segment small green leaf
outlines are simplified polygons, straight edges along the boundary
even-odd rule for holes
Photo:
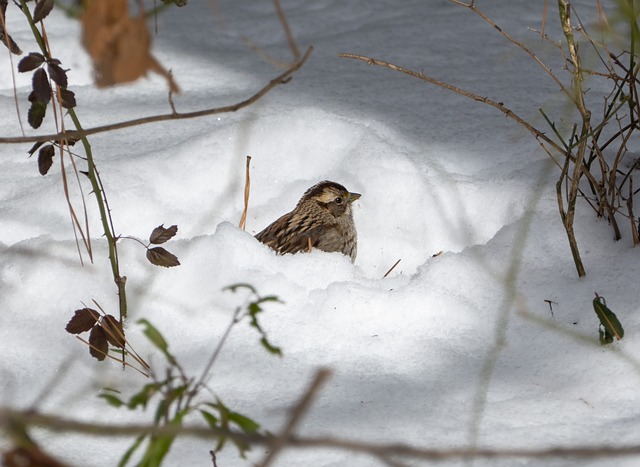
[[[143,409],[146,409],[149,399],[159,392],[163,385],[163,382],[158,382],[156,383],[150,383],[146,385],[138,392],[131,397],[126,405],[129,409],[134,409],[141,405]]]
[[[116,396],[109,394],[102,393],[97,396],[103,399],[110,405],[114,407],[118,408],[126,404]]]
[[[135,440],[131,447],[129,447],[120,460],[117,467],[125,467],[131,457],[141,444],[147,436],[147,434],[142,434]]]
[[[248,434],[252,434],[257,432],[260,427],[258,423],[251,419],[239,413],[235,412],[230,412],[228,418],[244,432]]]
[[[274,355],[282,356],[282,353],[281,348],[278,347],[273,345],[269,342],[265,336],[263,336],[260,341],[264,348],[270,353]]]
[[[604,340],[606,344],[613,342],[613,338],[619,340],[624,337],[624,330],[620,322],[614,312],[607,307],[605,299],[597,294],[596,297],[593,301],[593,305],[595,312],[599,319],[600,323],[604,329]],[[601,336],[601,344],[603,340]]]
[[[238,289],[247,289],[249,290],[253,293],[257,295],[257,291],[256,290],[252,285],[244,283],[237,283],[223,288],[224,291],[228,290],[235,293]]]
[[[201,409],[200,412],[204,419],[210,427],[214,429],[218,429],[219,428],[218,423],[218,419],[211,413],[207,411]]]
[[[36,100],[31,100],[31,106],[28,112],[28,122],[31,127],[35,129],[39,128],[42,123],[46,113],[47,104]],[[30,94],[33,95],[33,92]]]
[[[162,335],[148,320],[144,319],[140,319],[137,323],[145,326],[144,333],[151,343],[155,346],[164,354],[168,361],[171,365],[175,365],[176,363],[175,357],[168,351],[168,344]]]

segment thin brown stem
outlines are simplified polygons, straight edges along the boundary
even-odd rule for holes
[[[0,144],[6,143],[9,144],[28,143],[64,139],[71,139],[85,137],[91,135],[135,126],[164,121],[196,118],[224,113],[234,112],[251,105],[257,101],[274,88],[280,85],[287,83],[291,80],[293,74],[303,66],[313,51],[313,47],[310,46],[302,58],[293,65],[287,70],[271,80],[268,84],[250,97],[235,104],[222,107],[210,108],[196,111],[180,113],[171,111],[171,113],[151,116],[80,130],[70,131],[31,137],[0,137]]]

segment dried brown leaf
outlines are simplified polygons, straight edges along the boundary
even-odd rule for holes
[[[96,323],[100,315],[96,310],[89,308],[84,308],[75,311],[73,316],[66,326],[66,331],[72,334],[79,334],[90,330]]]
[[[89,337],[90,351],[91,356],[101,361],[105,359],[108,351],[108,346],[107,337],[102,327],[98,326],[94,326],[92,329]]]
[[[46,73],[43,68],[38,68],[34,73],[32,81],[32,86],[35,99],[42,103],[47,104],[51,97],[51,87]]]
[[[40,149],[38,155],[38,168],[41,175],[46,175],[51,167],[53,163],[53,158],[55,154],[55,149],[53,145],[48,144]]]
[[[33,21],[37,23],[44,19],[50,13],[53,8],[54,4],[54,0],[36,0],[36,6],[34,12]]]
[[[60,88],[60,99],[62,107],[67,108],[67,109],[72,108],[76,106],[75,94],[71,91],[65,88]],[[74,144],[71,141],[70,144]]]
[[[117,347],[124,348],[125,344],[125,338],[123,329],[121,324],[114,316],[110,315],[105,315],[99,325],[104,329],[107,341],[112,345]]]
[[[35,52],[31,52],[19,62],[18,67],[18,72],[26,72],[31,71],[41,66],[44,62],[45,58],[42,54]]]
[[[166,78],[172,92],[177,93],[179,89],[168,71],[163,68],[150,53],[151,37],[148,30],[146,19],[143,14],[133,19],[129,14],[127,0],[90,1],[83,14],[81,20],[83,27],[83,44],[93,60],[95,73],[96,85],[100,87],[133,81],[145,75],[149,70],[160,74]]]
[[[154,229],[151,234],[149,238],[150,243],[155,244],[162,244],[166,242],[176,235],[178,229],[177,225],[173,225],[168,228],[164,228],[163,224]]]
[[[44,141],[40,141],[38,142],[37,142],[32,146],[28,152],[30,155],[31,157],[35,152],[35,151],[39,149],[45,142]]]
[[[50,61],[47,67],[49,75],[54,82],[59,86],[65,88],[68,84],[66,73],[60,66],[52,61]]]
[[[177,257],[161,247],[155,247],[147,250],[146,256],[149,261],[153,264],[158,266],[167,267],[172,267],[180,265]]]
[[[43,451],[35,443],[23,443],[26,445],[15,447],[8,451],[3,452],[2,465],[6,467],[67,467],[67,465],[60,462]]]
[[[6,9],[8,4],[8,0],[0,0],[0,10],[4,19],[0,22],[0,42],[4,43],[10,51],[12,53],[18,55],[22,54],[22,51],[12,38],[6,32],[4,28],[4,24],[6,19]]]

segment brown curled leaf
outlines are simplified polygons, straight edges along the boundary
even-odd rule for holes
[[[176,235],[178,229],[177,225],[173,225],[166,229],[163,224],[154,229],[151,234],[149,238],[150,243],[155,244],[161,244],[166,242]]]
[[[32,81],[33,94],[36,100],[45,104],[47,104],[51,98],[51,88],[47,74],[43,68],[38,68],[34,73]]]
[[[55,149],[53,145],[49,144],[40,149],[38,155],[38,165],[39,173],[43,176],[47,174],[53,163],[53,158],[55,154]]]
[[[47,66],[48,71],[51,78],[58,86],[65,88],[67,87],[68,83],[66,72],[64,69],[53,61],[50,61]]]
[[[53,8],[54,4],[54,0],[36,0],[36,6],[34,12],[33,20],[35,23],[39,22],[45,18],[50,13]]]
[[[105,359],[108,351],[108,346],[107,337],[102,327],[98,326],[94,326],[92,329],[89,337],[90,351],[91,356],[101,361]]]
[[[96,310],[89,308],[83,308],[75,311],[73,316],[66,326],[65,330],[72,334],[79,334],[90,330],[96,323],[100,315]]]
[[[45,62],[45,58],[42,54],[35,52],[31,52],[19,62],[18,67],[18,72],[26,72],[34,70],[39,67]]]
[[[125,348],[125,338],[123,329],[121,324],[114,316],[110,315],[105,315],[99,325],[103,328],[105,333],[107,341],[112,345],[116,347]]]
[[[147,250],[146,256],[149,261],[150,262],[155,265],[165,267],[172,267],[180,265],[177,257],[161,247],[155,247]]]
[[[60,101],[63,108],[74,108],[76,105],[75,94],[71,91],[65,88],[60,88],[59,91]],[[69,143],[71,144],[75,143],[75,140],[73,143]]]

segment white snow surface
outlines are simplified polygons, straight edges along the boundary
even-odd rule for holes
[[[555,84],[525,55],[472,12],[444,0],[317,2],[282,1],[299,47],[315,46],[311,57],[290,82],[275,89],[247,109],[210,117],[150,124],[89,137],[119,234],[145,238],[157,224],[179,225],[178,236],[164,246],[180,258],[179,268],[163,269],[147,263],[142,246],[126,240],[119,242],[122,273],[127,276],[130,317],[125,331],[134,348],[162,375],[164,359],[143,335],[137,319],[149,319],[163,334],[190,375],[199,375],[245,295],[222,290],[233,283],[251,283],[262,295],[277,295],[284,303],[267,303],[260,322],[272,342],[284,350],[281,358],[270,355],[259,345],[259,335],[245,321],[234,328],[214,368],[210,387],[229,406],[277,434],[319,367],[333,371],[295,434],[440,449],[469,447],[478,428],[477,447],[507,449],[636,444],[640,431],[638,276],[640,261],[628,235],[614,243],[611,228],[581,201],[575,225],[588,276],[578,279],[556,205],[555,184],[559,172],[529,134],[496,110],[402,74],[337,56],[341,51],[367,55],[419,71],[502,102],[543,127],[537,108],[562,102]],[[97,397],[103,387],[117,388],[125,399],[146,382],[138,373],[90,358],[86,347],[63,330],[73,311],[93,301],[117,315],[117,300],[97,209],[88,181],[81,176],[95,257],[81,266],[63,189],[59,155],[47,176],[38,175],[36,159],[27,157],[30,144],[0,144],[0,404],[99,423],[144,423],[153,420],[153,403],[147,412],[113,408]],[[245,37],[283,61],[291,56],[271,2],[195,1],[158,17],[153,51],[183,89],[174,99],[179,112],[226,105],[245,99],[282,71],[245,46]],[[340,254],[319,252],[278,256],[251,236],[291,209],[309,186],[329,178],[363,195],[354,208],[359,240],[356,264]],[[90,62],[79,42],[79,24],[56,9],[46,23],[50,44],[66,69],[78,102],[77,112],[84,128],[170,111],[165,81],[157,75],[105,90],[94,88]],[[114,466],[132,441],[35,430],[34,435],[48,451],[73,465]],[[540,29],[544,2],[476,2],[497,24],[534,49],[564,78],[561,55],[527,28]],[[276,460],[278,466],[382,466],[380,459],[342,450],[287,448]],[[592,302],[595,291],[604,296],[625,327],[626,338],[606,348],[599,345]],[[9,54],[0,53],[1,136],[19,135]],[[175,441],[165,465],[209,466],[213,442],[185,437]],[[610,458],[538,458],[476,459],[473,465],[610,465]],[[55,132],[51,111],[39,132],[26,128],[30,76],[15,75],[20,114],[27,135]],[[8,4],[8,29],[26,53],[38,48],[14,4]],[[255,446],[244,460],[230,444],[218,456],[219,467],[245,466],[262,459],[265,450]],[[246,232],[237,227],[243,208],[245,155],[252,155],[250,204]],[[76,179],[69,177],[75,212],[83,212]],[[584,18],[594,18],[592,2],[577,2]],[[558,25],[550,12],[546,32],[558,39]],[[638,456],[615,458],[616,465],[638,465]],[[396,457],[406,465],[426,465],[426,461]],[[493,372],[482,372],[492,355],[497,355]],[[384,279],[385,272],[400,258],[400,264]],[[195,414],[185,424],[201,423]],[[459,458],[442,463],[461,466]]]

